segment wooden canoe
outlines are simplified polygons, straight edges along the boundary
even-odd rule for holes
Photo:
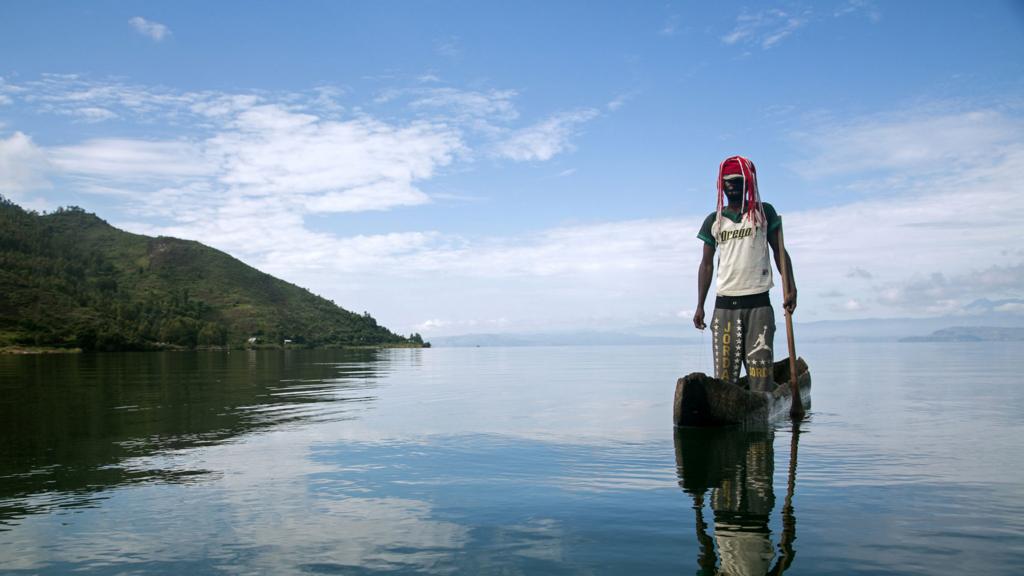
[[[758,393],[747,390],[747,376],[741,377],[737,383],[731,384],[699,372],[690,374],[677,381],[674,400],[673,420],[676,427],[709,427],[735,425],[765,425],[788,415],[791,405],[791,387],[789,377],[789,362],[787,358],[774,364],[773,378],[777,385],[773,393]],[[802,402],[805,410],[810,408],[811,379],[806,361],[797,357],[798,385]]]

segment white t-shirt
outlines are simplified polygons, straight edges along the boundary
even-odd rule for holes
[[[767,221],[756,227],[750,220],[741,218],[736,222],[737,215],[724,209],[721,219],[716,219],[717,214],[713,213],[707,218],[698,237],[716,248],[718,255],[716,294],[723,296],[742,296],[756,294],[768,291],[773,285],[773,276],[767,236],[769,230],[773,231],[780,225],[781,221],[771,204],[762,203]]]

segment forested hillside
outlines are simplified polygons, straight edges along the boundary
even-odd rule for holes
[[[304,289],[261,272],[224,253],[194,241],[131,234],[115,228],[94,215],[73,206],[42,215],[24,210],[0,195],[0,347],[13,345],[77,347],[87,350],[112,350],[207,346],[243,346],[253,337],[266,344],[279,344],[287,339],[300,346],[422,345],[419,334],[404,338],[379,325],[370,315],[350,312]]]

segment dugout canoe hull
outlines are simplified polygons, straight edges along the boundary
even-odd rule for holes
[[[788,416],[791,405],[791,393],[789,360],[786,358],[774,364],[773,380],[778,384],[772,393],[755,393],[746,389],[746,377],[741,378],[739,384],[731,384],[698,372],[687,375],[677,381],[674,400],[673,421],[676,427],[711,427],[735,425],[755,426],[768,424],[781,418]],[[797,357],[798,387],[805,411],[810,408],[811,377],[806,362]]]

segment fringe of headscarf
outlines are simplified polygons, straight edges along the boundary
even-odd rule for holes
[[[717,211],[716,222],[720,221],[723,208],[726,204],[723,181],[724,171],[727,164],[731,162],[738,163],[743,181],[743,203],[741,209],[742,218],[751,221],[757,227],[767,223],[760,197],[755,166],[749,159],[737,155],[725,159],[720,165],[717,182]]]

